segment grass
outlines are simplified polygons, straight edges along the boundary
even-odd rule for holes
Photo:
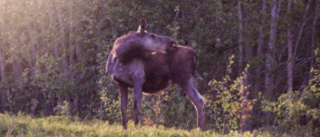
[[[34,118],[28,115],[23,115],[19,114],[17,115],[1,114],[0,112],[0,136],[20,136],[43,137],[49,136],[52,137],[76,137],[80,136],[89,137],[151,137],[213,137],[222,136],[222,135],[211,130],[203,132],[199,131],[199,129],[195,129],[190,131],[180,129],[172,128],[168,128],[161,126],[138,126],[136,128],[131,120],[128,124],[128,130],[123,130],[120,124],[115,124],[111,125],[106,121],[95,120],[85,121],[70,120],[68,117],[62,116],[53,116],[41,118]],[[229,137],[240,136],[244,137],[249,136],[275,136],[266,132],[257,132],[251,133],[247,132],[243,134],[236,132],[232,132],[223,136]]]

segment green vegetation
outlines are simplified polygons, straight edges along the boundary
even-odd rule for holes
[[[143,126],[134,127],[133,122],[129,122],[127,131],[123,130],[121,126],[117,124],[111,125],[105,122],[99,120],[83,121],[71,120],[67,117],[63,116],[53,116],[42,118],[33,118],[29,116],[25,116],[21,115],[16,116],[5,114],[0,114],[0,133],[3,135],[7,134],[8,135],[21,136],[19,135],[28,136],[37,136],[41,137],[46,136],[108,136],[112,137],[121,136],[134,136],[138,137],[145,136],[161,136],[165,137],[170,136],[208,136],[219,135],[209,131],[201,132],[198,130],[187,131],[185,130],[170,128],[166,128],[162,126],[157,127],[155,126]]]
[[[63,116],[53,116],[42,118],[33,118],[30,116],[18,114],[17,116],[13,115],[5,114],[0,114],[0,135],[15,136],[35,136],[33,137],[59,136],[64,137],[81,136],[88,137],[86,136],[97,137],[104,136],[111,137],[165,137],[211,137],[222,136],[222,135],[211,130],[206,131],[202,132],[198,129],[194,129],[189,131],[181,129],[172,128],[168,128],[161,126],[141,126],[135,127],[132,121],[129,121],[127,130],[123,130],[120,124],[114,124],[110,125],[107,121],[94,120],[90,120],[80,121]],[[243,134],[238,133],[237,131],[233,131],[223,136],[229,137],[240,136],[247,137],[255,136],[260,137],[258,136],[270,137],[275,135],[280,136],[289,136],[284,134],[269,133],[265,131],[256,131],[252,133],[247,132]]]
[[[201,136],[238,135],[242,133],[249,136],[320,136],[320,75],[319,71],[320,51],[320,0],[170,0],[0,0],[0,107],[1,119],[0,126],[2,136],[6,134],[32,136],[91,136],[117,135],[140,136],[152,136],[159,133],[163,136]],[[180,88],[176,86],[154,96],[143,96],[140,119],[141,126],[136,130],[130,122],[129,131],[123,131],[119,125],[121,121],[119,95],[115,84],[105,71],[106,61],[115,39],[131,31],[137,30],[140,18],[145,18],[149,24],[145,27],[150,32],[175,38],[178,44],[194,48],[198,54],[196,86],[206,100],[205,127],[206,132],[201,133],[196,130],[196,113],[188,97],[180,96]],[[133,105],[132,92],[130,92],[127,113],[129,120],[133,118]]]

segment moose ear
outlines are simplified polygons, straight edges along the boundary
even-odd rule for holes
[[[142,18],[140,21],[140,24],[138,28],[137,32],[142,33],[142,34],[145,33],[145,29],[146,23],[145,19]]]

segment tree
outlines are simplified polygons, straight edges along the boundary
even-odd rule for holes
[[[312,40],[311,47],[311,51],[312,53],[314,52],[316,45],[316,38],[315,40],[316,36],[316,28],[318,16],[318,12],[319,6],[320,1],[316,1],[316,5],[314,15],[314,19],[312,23],[312,38],[311,42]],[[314,68],[315,67],[315,63],[314,59],[312,59],[311,64],[311,68]],[[312,77],[312,73],[310,73],[310,78]],[[313,55],[315,54],[313,54],[311,54]]]
[[[261,17],[261,24],[259,26],[259,34],[258,43],[257,52],[257,56],[261,61],[263,60],[262,56],[262,52],[263,46],[262,46],[264,42],[264,28],[265,22],[266,6],[266,0],[262,0],[261,6],[262,8],[261,13],[260,11]],[[260,66],[257,66],[256,72],[256,76],[255,91],[261,91],[260,82],[261,84],[260,78],[261,80],[261,73],[262,65],[258,65]]]
[[[266,64],[265,83],[265,88],[270,95],[272,95],[274,91],[274,83],[273,76],[274,66],[276,61],[273,56],[275,51],[277,32],[277,27],[279,15],[281,4],[281,0],[272,0],[271,7],[271,11],[270,16],[271,14],[270,25],[270,32],[266,57]]]
[[[291,4],[292,4],[291,0],[288,0],[287,10],[287,14],[289,17],[287,28],[287,42],[288,56],[287,73],[287,92],[290,97],[292,95],[290,95],[293,89],[292,90],[293,86],[293,57],[292,53],[293,55],[292,44],[292,36],[293,38],[291,27]]]

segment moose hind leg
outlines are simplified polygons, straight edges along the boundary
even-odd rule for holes
[[[126,113],[127,105],[128,95],[128,91],[127,87],[119,84],[118,87],[120,95],[121,106],[122,120],[122,125],[124,129],[127,129],[127,120]]]
[[[133,87],[134,89],[134,113],[135,125],[138,125],[139,124],[139,120],[138,116],[139,116],[140,107],[142,96],[142,90],[143,82],[142,82],[138,81],[140,82],[135,82]]]
[[[191,100],[193,104],[194,105],[197,112],[197,125],[203,132],[204,128],[204,124],[205,120],[204,111],[205,100],[200,94],[194,86],[193,82],[193,78],[190,78],[187,83],[184,87],[182,87],[184,92],[186,93]]]

